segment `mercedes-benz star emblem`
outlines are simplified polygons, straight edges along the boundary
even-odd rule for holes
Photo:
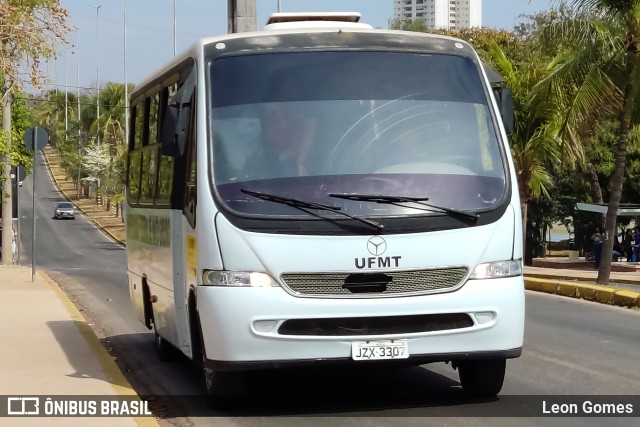
[[[387,246],[386,241],[382,237],[378,236],[373,236],[368,240],[367,244],[367,248],[370,253],[375,256],[379,256],[383,254],[386,250]]]

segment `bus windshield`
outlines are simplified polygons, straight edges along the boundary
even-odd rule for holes
[[[220,57],[210,62],[210,136],[213,146],[213,180],[217,198],[231,210],[245,214],[297,216],[304,214],[290,206],[255,198],[243,190],[260,192],[338,207],[349,214],[372,216],[429,215],[429,210],[411,203],[379,203],[331,197],[331,194],[357,194],[425,199],[433,204],[453,209],[476,212],[490,210],[502,201],[506,190],[505,161],[488,104],[489,96],[481,81],[478,67],[469,57],[445,54],[405,53],[377,51],[314,51],[310,52],[276,53]]]

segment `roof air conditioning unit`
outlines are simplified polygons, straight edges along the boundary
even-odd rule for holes
[[[305,12],[301,13],[272,13],[264,29],[267,30],[295,29],[306,28],[357,28],[372,29],[373,27],[368,24],[360,23],[361,14],[357,12]]]

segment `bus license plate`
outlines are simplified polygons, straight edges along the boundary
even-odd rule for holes
[[[399,359],[406,359],[409,357],[408,344],[408,340],[394,340],[392,341],[358,341],[352,342],[352,356],[353,360],[376,360]]]

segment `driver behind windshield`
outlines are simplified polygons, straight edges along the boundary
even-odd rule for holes
[[[305,113],[294,103],[270,103],[263,106],[264,112],[261,123],[261,144],[247,159],[244,166],[244,174],[247,180],[297,176],[308,176],[307,163],[307,157],[315,136],[317,127],[317,120]]]

